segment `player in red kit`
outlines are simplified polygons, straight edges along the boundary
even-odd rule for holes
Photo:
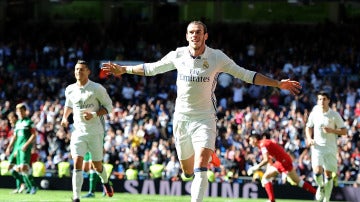
[[[287,174],[287,177],[291,179],[296,185],[315,195],[316,190],[311,184],[300,179],[293,165],[292,160],[289,154],[278,144],[272,140],[263,138],[264,136],[254,133],[249,136],[249,144],[254,147],[258,147],[260,150],[263,158],[261,162],[251,167],[247,170],[248,175],[252,175],[254,171],[258,170],[264,165],[268,164],[265,172],[261,180],[262,185],[265,189],[268,195],[269,201],[274,202],[275,198],[272,181],[279,173],[283,173]],[[274,162],[271,162],[271,159],[274,159]]]

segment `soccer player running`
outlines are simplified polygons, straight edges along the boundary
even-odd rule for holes
[[[19,117],[15,124],[14,133],[6,150],[6,154],[9,155],[12,148],[13,150],[11,158],[16,157],[16,165],[19,169],[23,181],[28,189],[26,193],[35,194],[37,190],[35,183],[32,176],[30,167],[31,153],[32,147],[34,143],[37,134],[33,123],[30,118],[27,117],[27,113],[25,104],[21,103],[16,105],[16,115]]]
[[[338,150],[337,145],[337,136],[346,135],[347,133],[344,122],[340,114],[329,107],[330,99],[329,94],[324,91],[317,92],[317,103],[310,113],[307,121],[305,131],[308,145],[311,146],[311,157],[312,167],[314,175],[314,179],[318,186],[316,194],[316,200],[326,202],[330,201],[331,194],[333,187],[333,181],[332,174],[337,172],[337,159],[336,155]]]
[[[315,195],[316,190],[311,184],[300,179],[293,165],[292,159],[288,153],[278,144],[272,140],[264,138],[267,134],[261,135],[252,132],[249,138],[249,144],[254,147],[258,147],[260,150],[263,158],[261,162],[255,165],[248,169],[247,174],[252,175],[254,171],[258,170],[263,166],[268,164],[268,165],[264,174],[262,177],[261,182],[266,191],[270,202],[275,202],[275,198],[272,181],[279,173],[285,173],[297,186],[306,190]],[[274,163],[271,159],[275,159]]]
[[[223,71],[252,84],[270,86],[288,90],[293,94],[298,94],[301,87],[300,83],[289,79],[278,81],[265,76],[259,73],[253,72],[239,66],[220,50],[208,47],[205,42],[208,38],[208,32],[205,24],[200,21],[193,21],[188,24],[186,34],[187,46],[177,48],[176,50],[170,52],[160,60],[156,62],[132,66],[122,66],[111,62],[103,64],[102,70],[107,74],[120,75],[126,73],[147,76],[151,76],[177,69],[177,94],[175,110],[173,120],[173,128],[177,153],[180,161],[182,170],[185,177],[190,179],[194,176],[191,188],[191,202],[201,202],[208,187],[207,169],[209,160],[218,158],[214,155],[215,145],[215,141],[217,133],[216,124],[217,119],[216,114],[216,98],[214,92],[216,86],[218,75]]]
[[[25,189],[26,188],[24,183],[22,175],[20,175],[19,171],[19,167],[16,166],[16,157],[17,149],[17,145],[14,145],[12,151],[10,155],[10,153],[11,147],[7,147],[5,153],[8,158],[9,165],[8,169],[13,177],[15,178],[16,182],[16,188],[12,193],[16,194],[17,193],[22,193]],[[7,115],[7,117],[11,126],[11,129],[10,134],[12,138],[15,133],[14,134],[15,125],[18,119],[18,118],[16,114],[17,113],[11,112]]]
[[[71,139],[70,146],[72,158],[74,159],[74,168],[72,177],[73,197],[73,201],[76,202],[80,201],[80,195],[83,182],[83,178],[82,169],[84,156],[88,151],[91,153],[93,166],[100,178],[106,193],[109,197],[113,197],[113,189],[109,182],[107,175],[102,163],[103,155],[104,124],[104,120],[103,116],[112,111],[112,102],[105,88],[101,85],[90,80],[89,77],[91,71],[86,61],[78,60],[75,66],[74,73],[77,82],[66,87],[65,93],[66,99],[64,109],[64,114],[62,118],[61,125],[64,127],[68,127],[68,116],[73,112],[74,128]]]

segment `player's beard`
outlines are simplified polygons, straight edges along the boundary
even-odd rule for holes
[[[202,47],[202,42],[200,41],[198,42],[193,42],[191,46],[193,50],[197,51],[198,50]]]
[[[193,49],[196,51],[200,49],[200,46],[193,46]]]

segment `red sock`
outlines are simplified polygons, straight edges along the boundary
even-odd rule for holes
[[[269,200],[273,202],[274,201],[275,201],[274,191],[273,190],[273,186],[271,182],[267,182],[269,183],[265,184],[265,186],[264,186],[268,196]]]
[[[305,181],[302,187],[302,188],[311,193],[315,195],[316,194],[316,190],[310,183],[306,182]]]

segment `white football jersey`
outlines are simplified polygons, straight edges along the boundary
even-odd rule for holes
[[[83,117],[83,112],[94,112],[98,111],[101,107],[105,108],[108,112],[112,112],[112,101],[108,94],[106,90],[103,86],[99,84],[89,80],[85,86],[80,87],[75,83],[68,86],[65,91],[66,100],[65,103],[65,107],[72,108],[73,112],[74,132],[78,134],[103,134],[105,130],[104,127],[104,119],[102,116],[93,118],[89,120],[85,120]]]
[[[334,111],[330,108],[327,112],[323,112],[318,106],[315,106],[309,115],[308,122],[307,120],[306,127],[311,128],[313,128],[313,138],[316,144],[320,146],[324,147],[329,151],[337,151],[337,139],[338,135],[337,134],[329,133],[324,133],[322,129],[322,127],[327,127],[335,129],[345,128],[345,126],[344,122],[342,118],[338,112]]]
[[[144,64],[144,72],[146,76],[150,76],[177,69],[177,95],[175,111],[175,117],[181,120],[199,120],[203,119],[216,118],[216,98],[214,92],[216,87],[218,75],[222,72],[227,73],[248,83],[253,83],[256,72],[250,71],[239,66],[231,59],[220,50],[214,49],[207,47],[202,55],[194,59],[190,54],[188,47],[181,47],[168,53],[167,55],[157,62]]]

